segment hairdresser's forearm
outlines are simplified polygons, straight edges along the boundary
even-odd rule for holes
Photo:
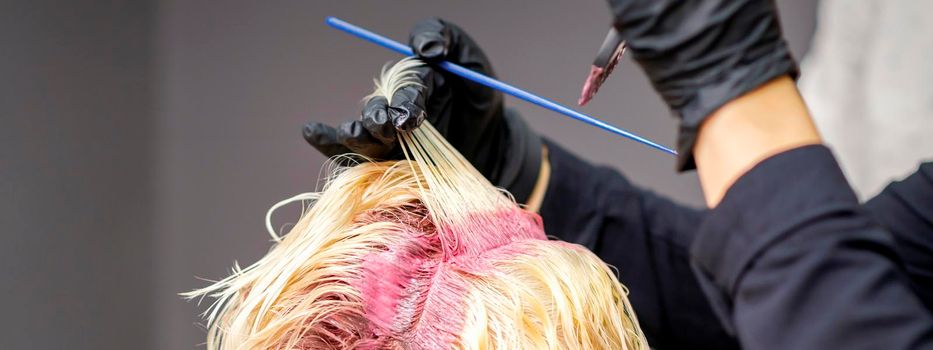
[[[715,207],[728,189],[740,176],[765,158],[789,149],[810,144],[817,144],[821,141],[807,109],[793,82],[789,77],[782,76],[726,104],[711,115],[701,126],[694,150],[698,174],[708,206]]]

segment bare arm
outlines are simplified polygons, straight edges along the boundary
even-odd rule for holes
[[[782,76],[726,104],[711,115],[701,126],[694,152],[697,164],[697,170],[708,206],[715,207],[720,201],[728,188],[744,173],[751,169],[754,165],[768,157],[790,149],[806,145],[822,143],[820,137],[811,119],[808,111],[793,82],[789,77]]]

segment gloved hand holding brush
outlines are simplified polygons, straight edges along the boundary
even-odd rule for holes
[[[700,126],[710,114],[725,104],[775,78],[784,75],[797,76],[797,67],[782,35],[774,2],[770,0],[713,0],[693,1],[671,0],[608,0],[614,18],[613,25],[616,37],[624,41],[628,51],[644,70],[655,89],[681,121],[677,145],[679,156],[677,170],[689,170],[694,168],[693,150]]]
[[[396,139],[396,130],[409,130],[419,125],[426,118],[485,176],[495,185],[509,190],[519,202],[524,203],[532,192],[541,164],[541,140],[513,111],[504,110],[502,94],[487,87],[470,82],[429,65],[417,69],[420,85],[411,85],[402,89],[392,97],[391,106],[382,96],[368,100],[359,120],[348,121],[335,128],[316,122],[309,123],[304,130],[304,137],[313,146],[327,156],[349,153],[355,153],[378,159],[399,159],[402,155]],[[446,60],[494,77],[491,65],[483,52],[471,38],[457,26],[436,18],[431,18],[416,24],[410,35],[410,46],[419,57],[428,62]]]

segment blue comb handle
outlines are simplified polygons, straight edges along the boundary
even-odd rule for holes
[[[550,100],[531,93],[511,85],[492,78],[447,61],[437,64],[442,68],[465,79],[481,84],[528,102],[575,119],[610,132],[630,139],[673,155],[677,155],[677,152],[650,140],[627,131],[585,114],[576,111]],[[326,23],[330,26],[391,50],[407,56],[415,55],[409,47],[398,42],[365,29],[349,23],[335,17],[326,17]]]

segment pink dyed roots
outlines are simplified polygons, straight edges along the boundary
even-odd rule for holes
[[[414,220],[420,213],[402,213],[409,218],[394,217],[411,227],[412,239],[366,258],[363,267],[363,278],[354,285],[361,291],[365,315],[369,322],[372,338],[363,340],[360,349],[394,348],[405,343],[409,349],[435,349],[448,348],[459,338],[463,325],[466,307],[465,280],[458,275],[463,273],[481,275],[491,273],[491,268],[487,263],[491,259],[514,254],[508,246],[513,242],[530,239],[547,240],[540,216],[514,207],[506,207],[490,213],[471,213],[458,225],[447,224],[438,229],[427,220]]]

